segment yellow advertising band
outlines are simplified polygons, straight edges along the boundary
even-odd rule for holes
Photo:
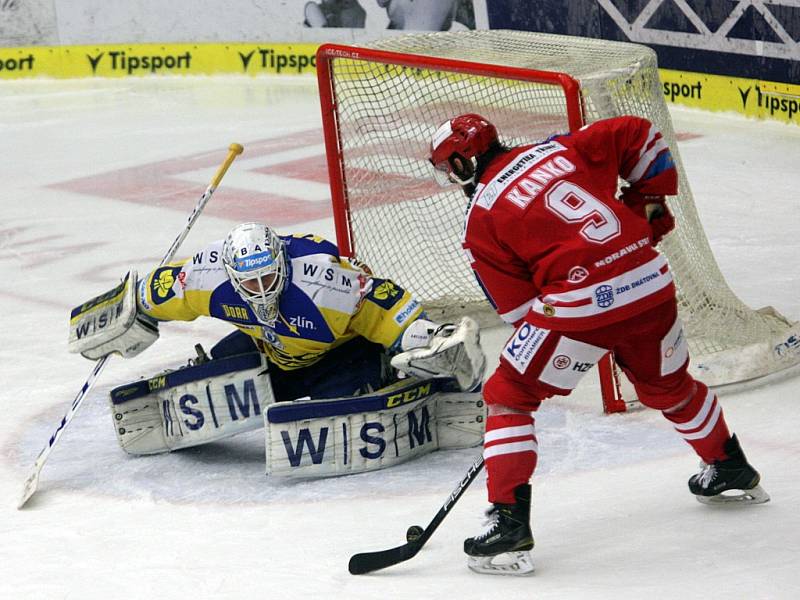
[[[0,49],[0,79],[12,79],[36,77],[69,78],[94,77],[126,77],[158,74],[181,75],[207,75],[229,73],[256,75],[267,73],[274,74],[302,74],[315,72],[315,54],[318,44],[254,44],[250,43],[216,44],[132,44],[13,48]]]
[[[314,74],[316,66],[315,53],[319,44],[311,43],[286,44],[282,43],[210,43],[206,44],[131,44],[12,48],[0,48],[0,79],[16,79],[36,77],[67,78],[98,77],[134,77],[154,75],[194,75],[241,74],[253,76],[264,74]],[[731,111],[750,116],[800,124],[800,86],[796,85],[725,76],[660,69],[663,93],[667,102],[714,111]]]
[[[776,120],[800,124],[800,86],[796,85],[725,76],[667,70],[659,69],[663,93],[667,102],[714,111],[732,111],[752,117]]]

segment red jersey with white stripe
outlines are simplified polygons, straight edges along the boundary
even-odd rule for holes
[[[677,176],[670,150],[657,129],[648,121],[639,117],[625,116],[595,122],[575,132],[556,136],[539,144],[517,147],[493,159],[483,173],[470,202],[462,243],[480,284],[503,320],[516,324],[527,315],[526,321],[547,329],[584,330],[606,325],[635,315],[672,297],[676,293],[666,261],[650,243],[650,224],[617,198],[618,176],[626,180],[634,190],[647,195],[674,195],[677,191]]]

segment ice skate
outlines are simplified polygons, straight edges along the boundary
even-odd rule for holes
[[[488,514],[490,519],[487,531],[478,536],[466,539],[464,543],[464,550],[468,557],[468,567],[475,572],[482,573],[506,575],[526,575],[533,572],[533,565],[530,552],[534,545],[530,524],[530,507],[531,485],[520,485],[515,490],[516,504],[495,504]]]
[[[734,434],[725,444],[724,450],[728,458],[711,464],[703,464],[701,471],[690,478],[688,482],[690,491],[694,494],[699,502],[706,504],[727,504],[731,503],[758,504],[768,502],[771,498],[760,486],[760,475],[747,461],[736,436]]]

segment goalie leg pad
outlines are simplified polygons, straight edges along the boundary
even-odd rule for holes
[[[421,456],[440,448],[461,448],[481,444],[485,419],[485,408],[480,393],[455,393],[453,381],[438,379],[421,380],[410,378],[393,384],[369,395],[321,400],[304,399],[270,405],[265,413],[267,475],[300,478],[333,476],[381,469]]]
[[[110,402],[116,435],[121,447],[129,454],[140,455],[154,454],[207,443],[261,427],[263,422],[262,411],[273,399],[269,376],[264,358],[259,352],[210,361],[169,372],[118,387],[111,391]]]
[[[473,447],[482,444],[484,435],[486,416],[486,406],[481,394],[473,392],[456,392],[450,393],[442,392],[437,396],[436,417],[436,425],[439,444],[439,449],[456,449]]]

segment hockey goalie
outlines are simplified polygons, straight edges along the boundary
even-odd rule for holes
[[[279,236],[267,225],[247,222],[232,229],[225,240],[213,242],[190,258],[158,267],[141,278],[131,269],[116,288],[72,310],[70,329],[70,350],[94,360],[111,353],[134,357],[158,340],[160,322],[210,317],[231,323],[235,330],[212,347],[208,355],[198,344],[196,357],[187,366],[114,388],[109,399],[119,445],[129,454],[146,455],[199,445],[263,427],[266,435],[267,474],[300,477],[336,475],[383,468],[438,449],[474,446],[482,442],[484,407],[479,391],[485,366],[477,324],[466,316],[456,324],[438,324],[427,320],[422,306],[410,293],[388,279],[378,277],[359,261],[340,257],[335,244],[314,235]]]

